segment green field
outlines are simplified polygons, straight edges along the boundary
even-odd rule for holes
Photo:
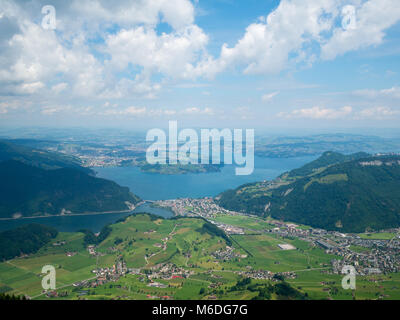
[[[380,232],[382,233],[366,233],[358,234],[359,237],[363,239],[376,240],[389,240],[395,237],[397,235],[394,233]]]
[[[400,299],[400,275],[396,274],[372,277],[358,277],[356,292],[346,291],[341,288],[341,275],[327,274],[331,259],[338,258],[327,254],[322,250],[305,241],[280,237],[268,232],[260,232],[269,228],[268,222],[241,216],[217,216],[216,221],[261,231],[257,234],[231,235],[232,244],[237,255],[227,259],[218,259],[212,255],[219,250],[225,250],[227,245],[224,239],[206,232],[203,228],[204,220],[195,218],[161,219],[147,215],[139,214],[111,226],[112,231],[108,237],[96,247],[99,257],[91,256],[84,245],[84,233],[59,233],[57,237],[36,253],[25,258],[17,258],[0,264],[0,293],[15,294],[25,294],[35,299],[159,299],[163,298],[180,299],[207,299],[211,296],[221,299],[250,299],[258,295],[258,291],[251,290],[251,286],[262,287],[274,283],[269,280],[252,280],[249,287],[240,288],[234,287],[242,277],[237,271],[250,270],[268,270],[275,273],[280,272],[295,271],[298,276],[294,279],[285,280],[296,290],[312,299]],[[126,274],[118,279],[96,287],[86,286],[73,286],[75,282],[95,278],[93,271],[96,267],[112,267],[118,257],[122,257],[128,268],[141,268],[141,274]],[[163,284],[165,288],[153,287],[149,286],[150,281],[144,273],[151,272],[151,268],[161,263],[170,263],[193,273],[187,278],[154,279],[157,282]],[[50,298],[42,294],[41,281],[41,268],[49,264],[56,268],[58,297]],[[293,245],[296,249],[292,250],[282,250],[277,246],[284,243]],[[66,252],[74,252],[74,256],[68,257]],[[61,246],[54,246],[58,242],[66,242]],[[270,299],[279,298],[273,294]]]
[[[213,219],[214,221],[222,223],[235,226],[249,229],[258,231],[263,230],[268,230],[273,228],[273,226],[263,219],[257,218],[241,215],[231,215],[219,214]]]

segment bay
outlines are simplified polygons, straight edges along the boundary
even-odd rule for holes
[[[191,197],[189,198],[213,197],[226,190],[235,188],[243,184],[265,180],[272,180],[284,172],[297,168],[317,158],[317,157],[309,157],[285,158],[265,158],[255,157],[255,168],[252,174],[247,176],[239,176],[235,175],[235,166],[231,165],[224,166],[220,172],[169,175],[143,172],[137,167],[122,167],[92,168],[97,172],[97,176],[106,179],[112,180],[123,186],[128,186],[133,193],[146,200],[162,200]]]

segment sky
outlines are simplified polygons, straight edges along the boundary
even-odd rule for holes
[[[138,129],[168,126],[168,120],[177,120],[180,127],[252,128],[282,132],[292,130],[373,130],[377,128],[400,128],[400,2],[396,0],[207,0],[123,0],[21,1],[0,0],[0,127],[40,126],[53,127],[108,127]]]

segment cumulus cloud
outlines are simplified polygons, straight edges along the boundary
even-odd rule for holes
[[[191,78],[191,64],[195,62],[198,57],[198,53],[205,49],[208,39],[207,35],[198,27],[193,24],[182,29],[178,32],[158,35],[154,29],[147,29],[142,26],[127,30],[123,29],[115,35],[109,35],[106,40],[106,52],[112,57],[109,63],[110,67],[122,70],[126,68],[129,64],[142,66],[144,73],[158,73],[175,78]]]
[[[70,81],[73,85],[73,92],[78,95],[84,95],[96,94],[101,86],[102,65],[88,52],[88,48],[80,43],[72,43],[71,48],[67,48],[61,44],[54,31],[48,30],[44,30],[39,26],[29,21],[23,21],[20,26],[21,33],[14,34],[8,41],[8,47],[0,61],[0,81],[11,93],[18,94],[32,94],[45,87],[47,83],[52,81],[58,74],[62,74],[65,79]]]
[[[384,40],[388,29],[400,20],[400,2],[396,0],[282,0],[272,12],[247,26],[242,36],[233,45],[221,44],[219,53],[214,56],[207,51],[211,37],[195,22],[196,14],[194,4],[189,0],[123,0],[110,2],[106,0],[71,1],[55,0],[51,2],[57,8],[57,30],[45,30],[40,26],[41,6],[48,4],[46,0],[33,0],[23,3],[11,0],[1,0],[0,8],[0,96],[20,95],[57,96],[71,98],[104,99],[155,98],[168,83],[190,80],[194,82],[202,78],[211,79],[220,73],[235,67],[245,74],[265,74],[278,73],[287,68],[301,64],[310,65],[318,59],[329,60],[350,51],[381,44]],[[315,107],[311,109],[303,109],[287,116],[297,116],[333,118],[338,114],[346,115],[349,111]],[[344,28],[342,24],[344,5],[354,5],[356,25],[351,28]],[[376,96],[400,97],[399,88],[395,87],[390,89],[367,93]],[[159,110],[139,109],[125,110],[121,114],[164,114]],[[213,109],[189,108],[179,114],[214,114]],[[261,97],[264,102],[271,101],[279,92],[272,92]],[[158,29],[161,23],[167,24],[169,28]],[[115,108],[114,113],[122,112]]]
[[[385,30],[397,23],[400,19],[400,2],[396,0],[370,0],[355,6],[355,27],[343,29],[345,28],[338,27],[333,30],[333,36],[321,47],[321,55],[323,59],[332,59],[347,52],[357,50],[368,46],[381,44],[385,36]],[[353,2],[357,4],[358,0]]]
[[[277,8],[266,17],[261,17],[259,21],[248,26],[243,37],[232,47],[224,44],[219,58],[215,60],[211,59],[208,67],[214,69],[215,72],[219,72],[231,66],[235,67],[242,66],[244,74],[254,74],[277,73],[293,64],[303,63],[309,66],[318,58],[319,53],[322,59],[329,60],[347,52],[373,45],[379,45],[384,39],[386,30],[397,23],[400,19],[400,2],[396,0],[343,1],[339,0],[282,0]],[[352,28],[343,26],[342,20],[347,19],[345,7],[353,3],[356,24]],[[206,67],[202,69],[210,73]],[[319,50],[312,49],[317,46]]]
[[[126,97],[134,94],[152,97],[161,84],[151,84],[151,78],[154,73],[174,77],[190,77],[189,65],[198,58],[199,50],[203,50],[208,40],[204,32],[194,24],[194,8],[190,0],[120,1],[111,3],[102,0],[76,1],[69,2],[57,1],[53,3],[57,10],[57,31],[45,30],[35,20],[45,2],[38,0],[34,0],[28,5],[22,5],[15,1],[5,0],[0,3],[1,16],[0,21],[0,50],[2,54],[0,61],[0,81],[3,94],[33,94],[46,87],[51,93],[56,94],[66,91],[77,96],[98,97]],[[173,31],[157,35],[156,28],[161,21],[169,24]],[[123,76],[117,74],[134,65],[143,70],[135,75]],[[104,47],[93,43],[99,36],[104,39]],[[50,85],[54,79],[62,77],[64,84]],[[113,26],[120,30],[115,33],[110,33],[105,29]],[[101,52],[106,58],[99,58],[95,51]]]

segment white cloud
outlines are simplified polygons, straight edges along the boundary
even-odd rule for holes
[[[391,88],[379,90],[369,89],[365,89],[353,91],[353,95],[354,95],[366,98],[380,98],[384,97],[391,98],[400,99],[400,88],[398,87],[393,87]]]
[[[277,8],[267,16],[259,18],[258,22],[252,24],[247,27],[244,35],[232,48],[224,43],[219,59],[209,59],[208,64],[202,67],[203,74],[214,74],[222,71],[230,66],[234,67],[241,66],[245,74],[262,74],[277,73],[288,67],[302,62],[308,67],[317,59],[319,54],[315,47],[319,47],[322,59],[328,60],[351,51],[382,43],[386,30],[397,23],[400,19],[400,2],[396,0],[373,0],[365,1],[353,0],[349,1],[337,0],[282,0]],[[343,29],[341,21],[345,18],[341,10],[348,4],[355,4],[357,24],[355,29]]]
[[[142,115],[146,113],[146,108],[144,107],[137,107],[131,106],[124,110],[124,114],[131,115]]]
[[[72,43],[71,48],[67,48],[61,44],[54,31],[44,30],[39,26],[28,21],[23,21],[20,26],[21,28],[21,33],[15,34],[8,42],[8,50],[2,58],[0,65],[0,82],[9,87],[14,94],[32,94],[45,87],[47,83],[54,79],[58,74],[63,74],[64,79],[69,81],[72,84],[74,93],[81,96],[95,95],[102,86],[102,66],[88,51],[87,47],[78,42]],[[61,87],[56,87],[52,89],[61,89]]]
[[[345,106],[339,109],[323,108],[316,106],[315,107],[309,108],[297,109],[292,111],[288,113],[284,112],[278,114],[279,117],[290,118],[303,118],[314,119],[329,120],[343,118],[350,115],[354,109],[349,106]]]
[[[147,26],[155,26],[160,22],[164,22],[170,25],[176,30],[191,24],[194,22],[194,8],[191,2],[187,0],[154,0],[150,1],[144,0],[135,1],[127,0],[110,2],[106,0],[90,0],[86,1],[74,0],[71,6],[69,15],[79,15],[81,19],[95,23],[99,23],[102,21],[106,21],[123,25],[124,26],[130,26],[139,24],[143,24]]]
[[[303,64],[309,65],[318,59],[332,59],[339,55],[368,46],[382,44],[386,31],[400,19],[400,2],[396,0],[282,0],[275,10],[248,26],[241,37],[233,45],[223,44],[218,56],[211,56],[207,51],[210,36],[195,23],[196,12],[191,0],[123,0],[111,2],[105,0],[69,1],[54,0],[57,11],[57,31],[43,30],[38,19],[43,0],[31,0],[27,6],[16,1],[4,0],[0,2],[1,21],[11,21],[7,33],[2,27],[0,41],[0,95],[36,95],[42,97],[59,94],[66,98],[110,99],[125,99],[135,97],[151,99],[158,96],[162,88],[168,87],[169,82],[177,83],[184,80],[191,80],[190,84],[180,86],[204,86],[196,82],[202,77],[211,78],[229,68],[238,68],[246,74],[262,74],[277,73],[287,68]],[[341,10],[346,3],[356,6],[357,28],[345,30],[340,26]],[[400,97],[399,88],[395,87],[390,89],[367,93],[373,96]],[[309,113],[325,117],[335,117],[336,110],[316,107]],[[160,110],[142,110],[138,109],[119,114],[144,115],[168,114]],[[213,109],[188,108],[178,114],[215,114]],[[273,92],[261,97],[264,102],[270,101],[279,93]],[[163,22],[172,27],[161,33],[158,27]],[[304,108],[296,116],[310,116]],[[122,111],[115,107],[114,114]]]
[[[155,97],[157,93],[161,88],[161,85],[156,83],[155,84],[151,83],[150,77],[144,74],[140,74],[135,76],[134,80],[123,78],[117,81],[115,85],[111,85],[104,90],[100,95],[101,98],[106,99],[115,99],[127,97],[134,95],[141,96],[150,99]]]
[[[242,65],[244,68],[244,73],[250,74],[265,73],[276,73],[287,67],[288,61],[291,54],[299,55],[303,54],[303,47],[311,41],[318,41],[321,37],[321,33],[330,30],[332,27],[333,19],[328,17],[327,13],[337,15],[337,7],[338,1],[330,0],[311,0],[307,1],[299,0],[282,0],[277,8],[267,16],[248,26],[243,37],[230,49],[226,43],[222,48],[218,65],[222,68],[232,65]]]
[[[355,14],[356,20],[356,24],[355,28],[342,29],[342,27],[338,27],[333,30],[333,36],[322,46],[321,53],[322,58],[330,60],[347,52],[356,50],[373,45],[377,45],[381,44],[385,36],[385,31],[400,20],[400,2],[397,0],[369,0],[357,6]]]
[[[58,113],[74,110],[75,112],[78,110],[74,109],[71,105],[59,105],[55,106],[46,106],[42,108],[41,112],[43,115],[47,115],[50,116],[55,114]]]
[[[146,115],[147,111],[147,108],[145,107],[141,107],[131,106],[124,109],[119,109],[119,110],[114,108],[105,110],[106,111],[100,112],[100,114],[105,115],[123,115],[130,116],[128,115],[135,116],[141,116]]]
[[[33,0],[31,6],[23,6],[14,1],[3,0],[0,4],[2,15],[14,21],[19,27],[4,45],[0,44],[2,56],[0,60],[0,83],[4,92],[15,94],[32,94],[48,86],[53,93],[67,92],[76,96],[104,98],[121,98],[137,95],[153,98],[160,88],[160,84],[152,84],[151,78],[154,73],[159,73],[164,77],[191,77],[189,65],[196,60],[209,39],[202,30],[194,24],[194,8],[190,0],[120,1],[111,3],[101,0],[91,0],[83,2],[75,0],[71,3],[59,2],[53,3],[57,8],[57,32],[42,29],[40,25],[33,22],[37,17],[37,12],[32,12],[32,8],[41,8],[40,0]],[[106,64],[92,53],[93,45],[87,41],[100,35],[107,42],[103,48],[97,45],[96,49],[110,55],[110,61]],[[115,75],[130,65],[136,66],[143,71],[132,77]],[[168,24],[174,29],[169,33],[157,34],[156,27],[161,21]],[[123,28],[115,34],[110,34],[103,29],[117,25]],[[51,85],[54,79],[61,76],[65,85]],[[123,45],[128,38],[128,43]]]
[[[51,90],[57,94],[63,91],[68,87],[68,83],[63,82],[52,86],[51,89]]]
[[[45,86],[43,82],[39,81],[35,81],[37,82],[27,83],[23,83],[19,86],[16,89],[16,93],[25,94],[32,94],[36,92]]]
[[[177,113],[176,110],[163,110],[163,113],[168,116],[171,116],[176,114]]]
[[[360,111],[358,115],[358,118],[382,119],[390,118],[394,116],[399,115],[400,113],[398,110],[394,110],[390,108],[381,106],[377,107],[369,108],[367,108]]]
[[[58,112],[59,110],[56,108],[46,108],[42,109],[41,113],[45,115],[52,115]]]
[[[182,29],[178,32],[158,35],[154,29],[147,29],[142,26],[127,30],[124,29],[114,35],[108,35],[106,42],[106,52],[110,54],[112,58],[108,66],[120,70],[125,69],[129,64],[142,66],[144,74],[158,73],[175,78],[192,78],[191,69],[194,67],[190,65],[198,59],[198,55],[204,49],[208,41],[207,35],[198,27],[193,24]]]
[[[201,115],[206,116],[211,116],[215,114],[215,112],[212,108],[206,107],[204,108],[192,107],[180,110],[178,109],[170,109],[156,108],[152,109],[144,107],[131,106],[121,109],[106,107],[96,113],[99,115],[114,116],[138,116],[152,118],[166,116],[175,116],[179,117],[186,116],[197,116]]]
[[[206,107],[202,109],[201,108],[193,107],[192,107],[184,109],[181,113],[183,114],[192,115],[200,114],[198,115],[214,115],[214,110],[211,108]]]
[[[279,92],[271,92],[273,93],[265,94],[262,96],[262,101],[265,102],[270,102],[275,96],[279,94]]]

